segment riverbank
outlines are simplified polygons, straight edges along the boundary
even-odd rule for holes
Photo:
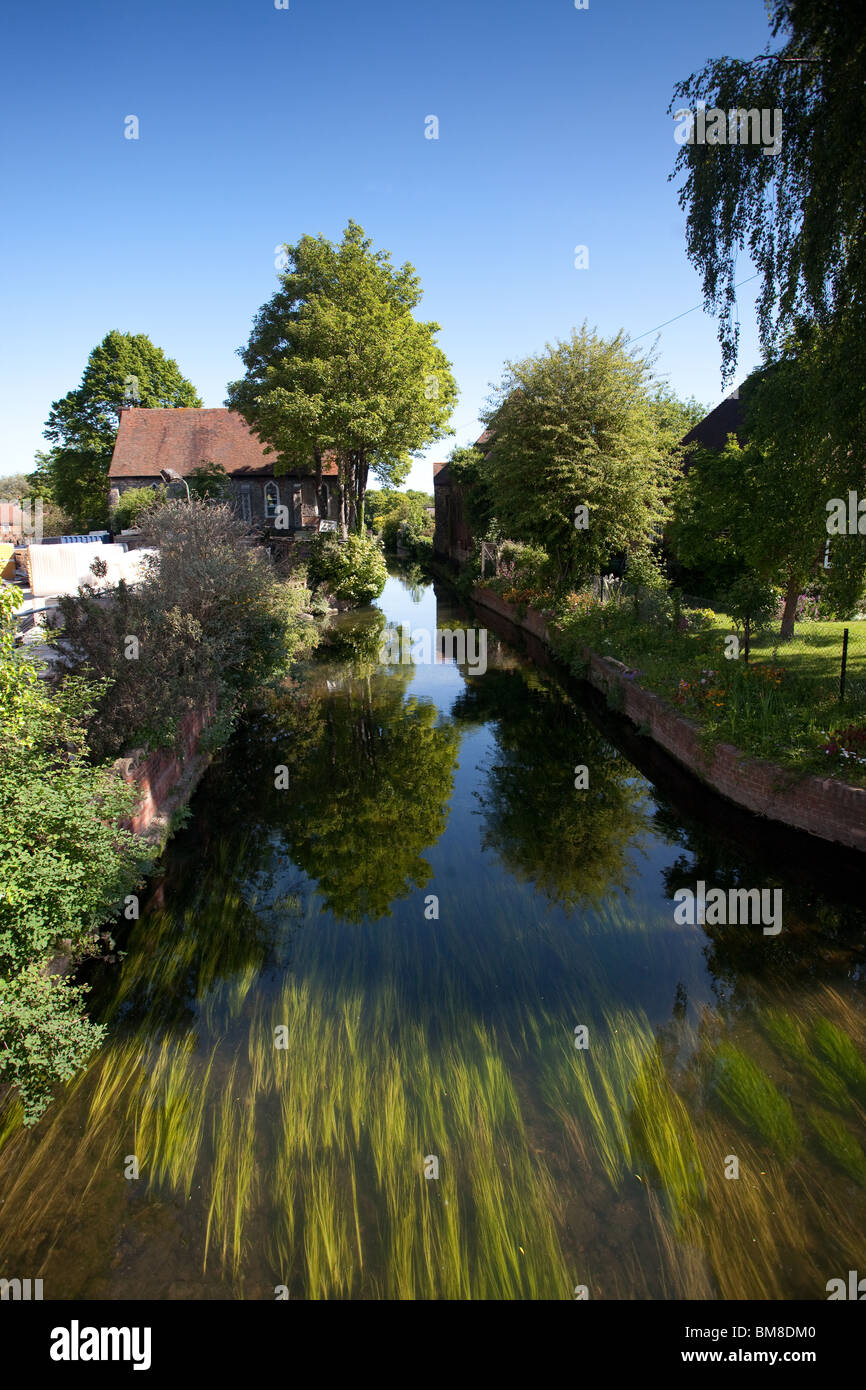
[[[583,650],[586,680],[605,695],[609,702],[681,764],[725,798],[754,813],[846,847],[866,851],[866,790],[832,778],[798,775],[780,765],[749,757],[731,744],[722,743],[709,748],[698,724],[684,716],[660,696],[642,688],[622,661],[600,655],[587,647]],[[556,655],[556,634],[541,613],[511,604],[494,591],[480,584],[471,591],[472,601],[482,608],[486,607],[544,643]]]

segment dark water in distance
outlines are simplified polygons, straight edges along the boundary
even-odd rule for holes
[[[45,1298],[274,1298],[279,1287],[291,1297],[508,1298],[621,1298],[826,1298],[826,1282],[864,1265],[866,1042],[863,978],[864,915],[846,883],[723,835],[682,810],[647,780],[587,715],[583,697],[490,632],[484,674],[451,663],[379,665],[384,621],[416,630],[482,624],[417,576],[394,573],[375,608],[340,619],[331,647],[243,727],[197,791],[191,825],[174,838],[126,941],[123,965],[99,972],[91,1004],[111,1027],[107,1045],[29,1133],[7,1122],[0,1162],[0,1274],[45,1279]],[[709,886],[782,889],[782,931],[768,936],[759,924],[677,924],[673,892],[701,880]],[[577,767],[588,768],[589,787],[575,788]]]

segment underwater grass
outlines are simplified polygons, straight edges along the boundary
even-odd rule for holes
[[[713,1083],[716,1094],[730,1114],[743,1126],[757,1133],[781,1160],[791,1160],[800,1147],[802,1140],[791,1106],[769,1077],[745,1052],[729,1043],[722,1042],[715,1053]]]
[[[850,1087],[861,1104],[866,1105],[866,1064],[848,1034],[827,1018],[818,1018],[813,1025],[812,1031],[815,1043],[829,1064],[840,1078]]]
[[[817,1057],[814,1048],[810,1048],[800,1025],[792,1015],[780,1009],[765,1010],[761,1019],[762,1026],[780,1054],[791,1063],[791,1058],[799,1064],[817,1084],[826,1101],[843,1111],[851,1109],[851,1098],[844,1083],[834,1071]]]
[[[673,1089],[658,1052],[654,1050],[645,1060],[632,1086],[633,1111],[631,1121],[636,1150],[645,1155],[671,1202],[678,1221],[688,1209],[699,1205],[705,1194],[706,1182],[691,1121],[683,1102]]]
[[[851,1135],[845,1126],[838,1118],[811,1106],[807,1112],[809,1123],[825,1156],[862,1187],[866,1187],[866,1158],[860,1146]]]

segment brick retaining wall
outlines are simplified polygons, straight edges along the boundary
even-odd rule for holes
[[[180,751],[155,750],[147,754],[140,751],[120,760],[116,764],[126,782],[136,784],[140,794],[138,810],[132,818],[124,823],[125,827],[153,839],[161,839],[167,830],[172,812],[188,800],[210,760],[210,755],[199,753],[198,744],[202,731],[214,717],[216,703],[212,700],[198,710],[191,711],[180,721]]]
[[[778,765],[746,756],[731,744],[716,745],[708,762],[702,747],[699,725],[676,712],[663,698],[645,690],[624,676],[628,668],[612,658],[601,658],[588,648],[583,651],[589,665],[587,680],[604,694],[613,694],[626,716],[673,757],[726,798],[759,815],[782,822],[816,836],[860,850],[866,850],[866,789],[851,786],[836,778],[802,777]],[[473,599],[551,646],[550,631],[541,615],[530,610],[521,618],[516,608],[489,589],[478,586],[473,590]]]

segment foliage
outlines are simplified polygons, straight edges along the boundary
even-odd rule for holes
[[[752,376],[743,389],[748,444],[742,448],[732,436],[721,452],[697,451],[686,476],[675,486],[671,540],[678,557],[688,565],[732,563],[766,582],[784,587],[786,600],[780,632],[784,638],[793,635],[797,600],[810,578],[823,572],[828,520],[827,503],[833,497],[846,497],[856,478],[848,451],[826,438],[820,402],[823,390],[821,339],[814,337],[790,343],[785,355]],[[862,587],[866,556],[844,542],[857,538],[833,537],[830,545],[834,561],[838,552],[840,582],[844,571],[852,597]]]
[[[175,360],[170,359],[143,334],[133,335],[112,331],[91,352],[79,386],[52,404],[44,434],[53,446],[49,452],[38,457],[39,472],[47,476],[52,497],[84,530],[90,525],[102,525],[107,519],[107,476],[121,411],[127,400],[127,392],[134,378],[138,406],[143,408],[200,407],[202,403],[192,384],[183,377]]]
[[[670,108],[695,110],[699,102],[720,110],[781,110],[785,118],[780,150],[769,156],[756,144],[682,144],[672,176],[686,175],[678,198],[687,215],[688,256],[702,274],[706,308],[718,315],[725,377],[732,376],[737,353],[739,322],[734,285],[741,250],[745,244],[763,282],[758,308],[760,337],[766,354],[802,319],[834,324],[834,336],[842,342],[833,408],[848,425],[835,435],[853,442],[852,424],[862,420],[863,338],[859,325],[866,288],[866,265],[862,253],[866,228],[862,189],[862,149],[850,132],[863,129],[866,36],[857,8],[828,0],[767,0],[772,34],[783,46],[752,59],[717,58],[677,86]]]
[[[427,509],[431,504],[427,494],[414,491],[393,494],[393,502],[381,521],[381,535],[386,551],[394,552],[399,544],[413,551],[421,541],[433,537],[434,522]]]
[[[470,533],[478,539],[494,539],[497,529],[494,514],[494,502],[489,475],[485,465],[485,456],[476,445],[454,447],[448,459],[449,472],[454,482],[462,491],[463,511]]]
[[[107,602],[84,585],[78,596],[60,600],[64,624],[64,664],[68,670],[86,669],[108,682],[90,731],[94,748],[106,756],[136,745],[148,747],[171,745],[185,712],[201,706],[203,697],[212,693],[223,716],[237,701],[286,670],[290,662],[314,644],[314,627],[302,617],[308,594],[299,585],[279,582],[265,550],[252,544],[246,526],[228,505],[172,499],[141,517],[144,545],[159,549],[148,561],[143,582],[134,590],[120,583]],[[138,637],[138,659],[126,659],[126,637]]]
[[[360,536],[352,535],[343,542],[331,534],[323,533],[312,540],[308,574],[312,584],[327,586],[337,599],[354,604],[366,603],[379,596],[383,591],[387,577],[387,569],[381,548],[377,543]]]
[[[166,488],[141,487],[123,490],[112,514],[112,529],[117,532],[135,527],[144,513],[162,504],[168,498]]]
[[[440,326],[412,317],[421,299],[420,280],[410,264],[394,269],[388,252],[375,252],[361,227],[350,221],[338,246],[321,237],[303,236],[296,245],[285,247],[289,267],[280,277],[280,288],[257,314],[247,348],[239,350],[247,375],[229,385],[227,402],[277,455],[276,472],[297,469],[299,460],[320,470],[323,454],[333,450],[338,461],[343,524],[362,529],[369,469],[387,486],[396,486],[408,475],[411,454],[443,436],[457,394],[449,363],[434,340]]]
[[[559,588],[573,588],[580,580],[610,568],[611,557],[622,554],[635,558],[652,546],[666,516],[666,495],[675,455],[652,404],[651,359],[629,349],[622,333],[606,341],[584,325],[569,341],[550,347],[537,357],[509,364],[485,418],[495,437],[484,466],[498,523],[509,537],[542,545],[554,559]],[[588,507],[588,516],[576,510]]]
[[[9,979],[0,978],[0,1078],[16,1086],[23,1106],[24,1124],[33,1124],[48,1106],[55,1083],[67,1081],[86,1065],[88,1059],[104,1040],[106,1028],[87,1019],[82,1006],[87,986],[72,985],[56,975],[45,976],[38,964],[31,964]]]
[[[97,950],[99,927],[115,914],[124,894],[137,884],[143,865],[141,846],[134,835],[117,827],[130,814],[137,795],[110,766],[91,765],[85,727],[102,693],[99,686],[74,679],[49,691],[33,663],[15,654],[12,612],[17,596],[5,587],[0,593],[0,761],[0,884],[0,1075],[17,1085],[30,1123],[48,1103],[52,1081],[68,1079],[102,1037],[81,1015],[82,988],[42,973],[46,964],[59,949],[76,959]]]
[[[753,573],[746,573],[731,585],[724,597],[724,607],[733,620],[736,627],[747,624],[752,631],[765,627],[776,613],[779,595],[776,589]]]
[[[223,465],[206,459],[190,471],[186,478],[191,495],[203,499],[212,499],[225,502],[230,499],[232,492],[230,476]]]

